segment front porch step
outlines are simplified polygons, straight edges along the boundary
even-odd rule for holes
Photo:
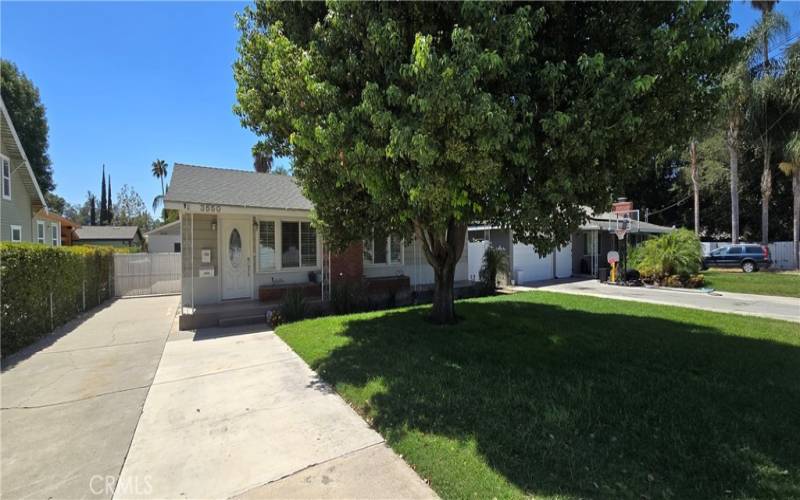
[[[266,314],[250,314],[250,315],[222,318],[218,320],[218,326],[222,327],[237,326],[253,324],[266,324]]]

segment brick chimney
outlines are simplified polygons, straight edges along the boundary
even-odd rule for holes
[[[629,201],[624,197],[620,197],[617,201],[612,204],[612,213],[632,211],[634,208],[633,202]]]

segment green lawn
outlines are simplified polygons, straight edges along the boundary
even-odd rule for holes
[[[751,273],[710,270],[704,272],[706,285],[721,291],[766,295],[794,297],[800,298],[800,274],[766,272],[762,271]]]
[[[534,292],[458,302],[457,309],[463,320],[455,327],[434,326],[425,320],[426,307],[314,319],[278,327],[277,333],[348,400],[425,479],[444,498],[509,498],[527,496],[539,498],[800,498],[800,324],[677,308],[551,293]]]

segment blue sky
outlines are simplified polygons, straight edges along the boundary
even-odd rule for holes
[[[237,2],[107,3],[20,3],[3,1],[0,10],[0,55],[16,63],[39,87],[50,126],[50,156],[53,161],[58,193],[72,203],[84,201],[87,190],[99,192],[101,164],[110,172],[115,193],[124,183],[135,187],[149,207],[161,184],[150,175],[149,166],[155,158],[178,162],[247,169],[252,168],[251,148],[258,138],[242,127],[231,109],[236,97],[231,65],[235,59],[238,36],[234,16],[246,4]],[[757,20],[758,14],[747,2],[734,1],[731,16],[743,32]],[[780,2],[777,9],[790,18],[793,35],[800,27],[800,2]]]

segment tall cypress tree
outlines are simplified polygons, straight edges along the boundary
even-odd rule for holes
[[[89,199],[90,205],[90,225],[92,226],[96,225],[96,199],[95,195],[91,194],[90,195]]]
[[[110,173],[108,177],[108,181],[107,210],[106,208],[107,216],[107,223],[112,225],[113,221],[113,203],[111,183],[111,178]]]
[[[105,171],[105,167],[103,163],[102,172],[101,188],[100,211],[100,215],[99,219],[100,225],[105,225],[107,218],[107,195],[106,190]]]

